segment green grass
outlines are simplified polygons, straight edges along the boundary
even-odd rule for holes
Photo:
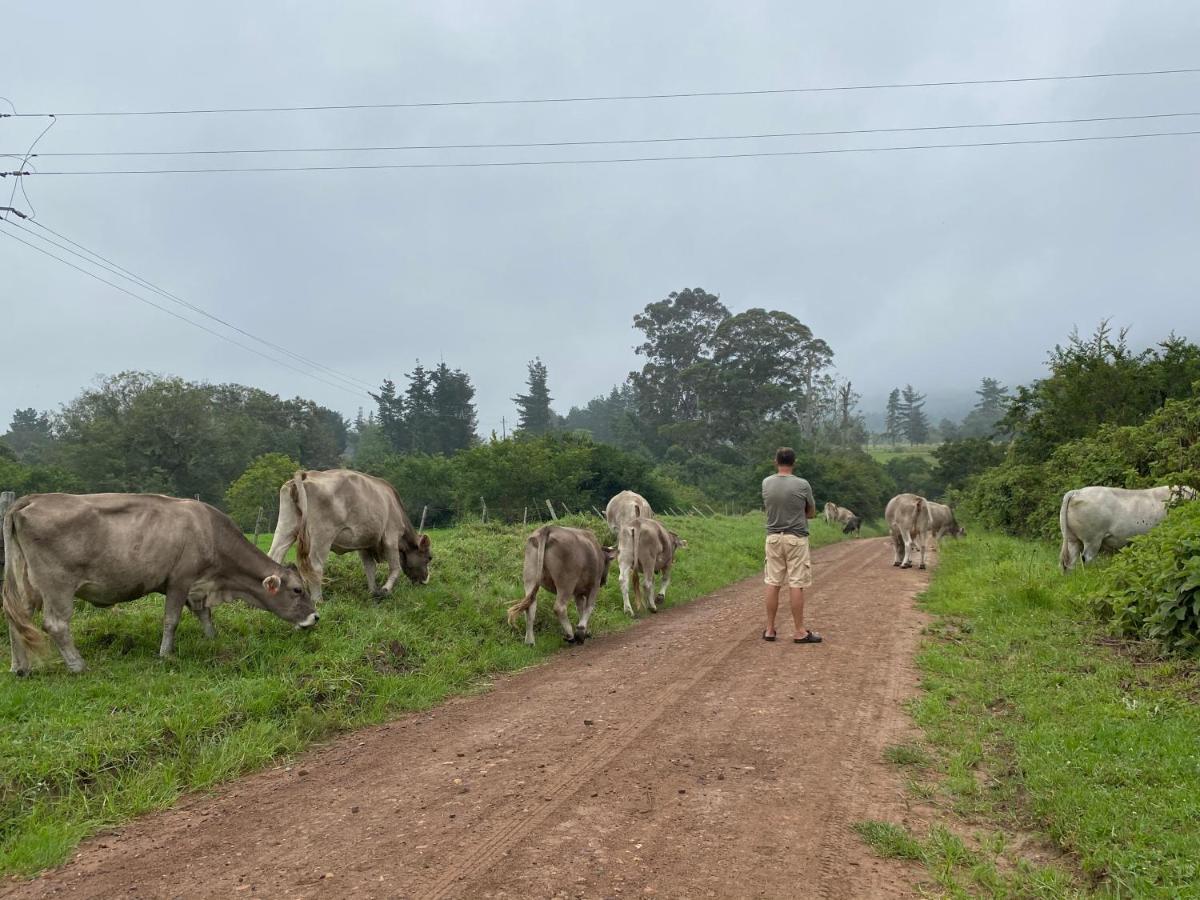
[[[922,859],[943,890],[954,895],[1043,896],[1200,897],[1200,668],[1195,661],[1158,661],[1147,646],[1109,641],[1087,612],[1087,598],[1100,590],[1099,566],[1064,577],[1057,572],[1057,548],[989,535],[943,544],[942,561],[922,602],[937,618],[920,657],[924,694],[911,706],[937,770],[917,782],[918,790],[940,807],[955,831],[982,827],[991,842],[1003,844],[1002,834],[1031,834],[1070,853],[1058,868],[1033,867],[1016,852],[971,850],[972,857],[947,868],[946,859]]]
[[[205,789],[293,754],[323,738],[434,705],[451,695],[485,687],[491,675],[536,664],[564,646],[547,602],[541,604],[536,647],[525,647],[521,630],[506,625],[506,607],[521,595],[522,528],[499,525],[471,525],[432,533],[434,564],[431,584],[416,588],[403,579],[392,596],[379,604],[369,600],[356,554],[331,560],[320,626],[299,633],[271,615],[234,604],[215,609],[218,638],[207,642],[189,613],[179,627],[176,659],[157,659],[163,600],[154,597],[102,611],[80,603],[71,627],[90,671],[70,677],[56,653],[30,679],[0,678],[0,873],[30,873],[63,861],[82,837],[148,811],[169,806],[184,792]],[[669,605],[682,603],[761,570],[763,532],[761,516],[666,519],[689,543],[674,569]],[[597,634],[627,627],[614,573],[590,623]],[[842,534],[821,522],[813,522],[813,545],[836,541]],[[607,537],[605,526],[594,517],[586,523]]]
[[[877,445],[868,447],[867,452],[875,461],[881,464],[885,464],[893,459],[909,457],[915,457],[923,459],[932,464],[936,461],[933,455],[933,450],[937,448],[938,444],[914,444],[893,446]]]

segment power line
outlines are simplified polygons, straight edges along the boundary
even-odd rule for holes
[[[343,385],[323,378],[300,367],[264,354],[260,348],[254,348],[182,315],[100,276],[17,236],[9,229],[0,229],[0,233],[42,254],[117,290],[140,302],[212,335],[254,355],[268,360],[326,385],[360,397],[362,392],[349,389]]]
[[[128,157],[132,156],[145,157],[257,154],[371,152],[417,151],[473,149],[518,149],[587,146],[629,145],[692,142],[750,140],[958,130],[1077,124],[1164,119],[1199,116],[1200,112],[1169,112],[1163,113],[977,123],[962,123],[938,125],[850,129],[637,138],[568,140],[528,142],[386,145],[348,147],[297,147],[178,150],[54,152],[34,154],[32,158]],[[0,154],[20,158],[20,154]]]
[[[286,106],[134,110],[103,110],[59,112],[52,115],[78,117],[104,117],[296,112],[507,105],[645,101],[702,98],[756,96],[961,86],[971,86],[1189,74],[1200,72],[1200,67],[1015,77],[917,82],[905,82],[785,88],[578,96],[458,100]],[[0,114],[20,117],[45,116],[53,113]]]
[[[249,332],[230,322],[156,285],[105,257],[35,220],[30,219],[30,223],[66,242],[70,247],[33,232],[19,223],[13,223],[26,232],[52,245],[108,272],[130,281],[163,297],[266,346],[270,347],[288,358],[312,365],[345,382],[350,388],[372,390],[374,385],[299,354],[292,350]]]
[[[881,147],[855,147],[778,151],[752,151],[736,153],[580,159],[552,159],[505,161],[402,163],[374,163],[327,165],[152,169],[84,170],[0,173],[19,177],[146,175],[257,173],[416,169],[453,169],[599,165],[656,162],[811,156],[1031,145],[1041,145],[1189,136],[1200,134],[1199,130],[1109,135],[936,144],[922,144]]]

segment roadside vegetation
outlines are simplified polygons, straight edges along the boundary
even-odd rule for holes
[[[80,605],[73,623],[76,639],[91,668],[84,676],[69,676],[54,653],[30,679],[0,677],[0,873],[30,873],[63,861],[82,837],[148,811],[169,806],[184,792],[202,790],[289,756],[326,737],[431,706],[453,694],[484,689],[493,675],[533,665],[565,648],[547,603],[541,604],[536,647],[525,647],[520,632],[506,625],[505,607],[519,597],[523,541],[529,529],[489,522],[432,532],[435,557],[432,583],[421,588],[402,582],[391,597],[378,604],[368,599],[357,555],[332,558],[321,624],[310,632],[295,632],[266,614],[234,604],[215,609],[218,638],[206,642],[194,617],[187,615],[179,628],[177,658],[163,662],[156,657],[161,628],[162,597],[151,597],[103,611]],[[762,560],[762,516],[667,518],[665,523],[689,541],[674,570],[668,605],[680,604],[759,571]],[[599,636],[631,625],[623,613],[614,569],[591,624]],[[814,545],[842,539],[840,531],[814,521]],[[606,542],[612,536],[595,516],[563,522],[593,528]],[[590,645],[565,651],[588,654]]]
[[[895,823],[861,823],[860,834],[883,855],[915,860],[925,866],[931,882],[952,896],[1062,896],[1200,897],[1200,665],[1194,657],[1165,656],[1159,645],[1116,637],[1095,615],[1097,604],[1111,603],[1129,577],[1125,566],[1100,564],[1064,577],[1057,572],[1057,551],[1050,545],[988,534],[942,544],[942,559],[922,605],[937,617],[920,656],[923,695],[912,704],[912,714],[925,733],[923,743],[890,748],[886,757],[907,773],[913,801],[933,807],[936,821],[927,834],[914,833]]]

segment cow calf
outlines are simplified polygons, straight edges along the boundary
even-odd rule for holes
[[[655,520],[635,517],[622,530],[619,537],[618,554],[620,570],[631,572],[634,599],[639,609],[647,604],[652,612],[657,612],[657,603],[665,601],[676,551],[687,546],[687,542]],[[633,611],[627,593],[624,598],[625,612],[632,615]],[[661,575],[661,589],[656,596],[654,590],[656,574]],[[643,594],[647,600],[643,604]]]

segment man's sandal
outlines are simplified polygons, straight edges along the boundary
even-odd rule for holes
[[[793,638],[793,642],[797,644],[820,643],[824,640],[819,634],[810,630],[806,630],[805,636],[801,638]]]
[[[777,635],[773,634],[768,634],[766,630],[762,631],[762,638],[764,641],[773,642],[777,639]]]

